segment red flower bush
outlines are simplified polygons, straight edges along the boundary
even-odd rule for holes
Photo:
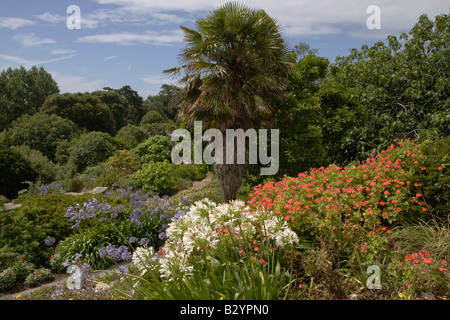
[[[248,203],[254,210],[271,210],[289,220],[293,228],[299,235],[335,248],[341,254],[371,262],[377,256],[389,249],[389,240],[392,226],[406,215],[427,210],[425,202],[421,201],[420,184],[413,185],[409,166],[420,166],[421,155],[419,147],[409,140],[397,141],[386,150],[362,162],[342,168],[337,166],[322,167],[301,173],[296,177],[287,177],[283,180],[256,186],[251,194]]]

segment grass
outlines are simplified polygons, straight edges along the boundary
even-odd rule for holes
[[[418,252],[426,245],[431,255],[434,259],[443,259],[448,260],[450,257],[450,223],[439,223],[435,220],[430,220],[429,222],[421,221],[417,224],[400,226],[396,228],[393,233],[395,242],[400,248],[400,249],[406,253]]]

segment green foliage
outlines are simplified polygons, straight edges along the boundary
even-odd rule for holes
[[[33,114],[37,112],[44,102],[47,97],[51,95],[59,92],[58,86],[49,73],[46,72],[42,67],[38,68],[34,66],[28,70],[22,67],[15,69],[8,68],[0,73],[0,131],[10,126],[11,122],[24,114]]]
[[[326,153],[323,129],[325,122],[321,107],[320,100],[317,96],[317,92],[320,88],[320,84],[326,74],[328,63],[327,59],[312,55],[308,55],[297,62],[294,66],[293,71],[290,75],[290,83],[288,89],[288,97],[283,104],[283,108],[284,112],[279,112],[277,120],[277,127],[281,128],[280,133],[280,169],[278,173],[280,177],[285,174],[291,176],[314,167],[320,167],[326,163]]]
[[[2,173],[0,176],[0,193],[8,198],[13,198],[17,197],[17,192],[22,189],[26,188],[25,181],[34,181],[37,175],[29,160],[25,159],[21,154],[4,145],[0,145],[0,172]]]
[[[40,224],[40,219],[36,211],[31,208],[25,208],[18,211],[2,213],[2,226],[0,234],[0,247],[7,246],[8,250],[16,253],[25,258],[32,263],[36,265],[47,264],[50,256],[50,251],[49,247],[45,245],[44,240],[47,236],[44,229]]]
[[[425,245],[427,248],[432,258],[436,260],[442,259],[447,261],[450,260],[450,226],[448,222],[440,223],[441,221],[431,220],[427,222],[423,221],[412,224],[403,225],[394,229],[393,234],[393,238],[396,244],[400,247],[403,252],[410,253],[419,252]]]
[[[1,271],[0,274],[0,292],[4,291],[13,287],[16,286],[16,278],[14,272],[14,270],[10,268]]]
[[[387,147],[393,139],[419,138],[420,140],[441,138],[449,135],[449,87],[445,85],[449,78],[448,59],[449,24],[450,14],[441,14],[432,21],[424,14],[408,34],[402,34],[398,40],[396,36],[389,36],[386,44],[379,42],[371,47],[365,45],[359,50],[353,49],[348,57],[338,57],[329,70],[319,94],[321,98],[323,111],[327,121],[324,127],[324,141],[332,141],[328,151],[331,162],[342,163],[367,156],[372,149],[381,150]]]
[[[59,179],[60,175],[61,167],[55,164],[51,161],[39,151],[31,149],[30,147],[25,145],[19,146],[12,146],[11,149],[16,152],[22,155],[23,158],[28,160],[31,164],[31,168],[35,171],[37,175],[36,179],[42,183],[47,184]]]
[[[55,114],[61,117],[71,120],[81,128],[87,129],[89,131],[99,131],[114,134],[116,130],[115,120],[108,106],[100,100],[98,96],[88,93],[77,93],[73,94],[69,93],[63,94],[55,94],[48,97],[39,111],[45,114]]]
[[[135,172],[141,168],[140,158],[135,154],[127,150],[118,150],[110,157],[104,165],[101,175],[98,180],[97,184],[106,186],[110,186],[115,183],[120,183],[123,177],[126,177]]]
[[[132,112],[128,100],[115,91],[93,91],[92,95],[96,96],[106,105],[107,105],[114,119],[115,123],[115,129],[118,130],[127,125],[130,112]]]
[[[24,281],[24,285],[28,286],[29,287],[34,286],[38,284],[42,284],[46,282],[51,279],[51,270],[47,268],[38,268],[40,269],[35,269],[32,273],[28,274]]]
[[[143,126],[147,124],[162,123],[166,121],[168,119],[159,112],[155,110],[150,110],[152,111],[148,111],[142,118],[140,124],[140,126]]]
[[[35,269],[35,265],[22,259],[20,261],[18,260],[13,264],[12,264],[2,272],[0,272],[0,292],[14,287],[23,284],[26,278],[31,274],[32,274]]]
[[[173,168],[167,159],[162,162],[151,162],[143,164],[142,169],[139,170],[131,176],[136,179],[142,187],[143,189],[152,191],[159,194],[172,195],[175,191],[177,184],[177,180],[172,172]]]
[[[129,147],[130,148],[134,148],[144,141],[150,137],[148,136],[150,136],[148,132],[142,128],[135,125],[127,125],[119,130],[116,135],[115,137],[120,140],[124,141]]]
[[[36,218],[35,222],[38,228],[42,229],[45,237],[50,236],[55,237],[58,241],[64,239],[72,233],[71,224],[64,216],[68,207],[91,200],[94,196],[91,194],[87,194],[76,196],[69,195],[58,192],[52,192],[44,195],[32,194],[20,199],[22,207],[15,212],[20,212],[23,210],[35,212],[33,213]],[[102,199],[100,195],[95,195],[95,197]],[[16,223],[13,219],[10,223]]]
[[[174,122],[178,112],[178,107],[175,101],[177,93],[180,89],[173,85],[169,85],[163,84],[160,91],[156,96],[149,96],[144,102],[144,107],[148,112],[153,110],[158,112]]]
[[[450,207],[450,176],[449,172],[450,164],[450,136],[433,141],[427,141],[423,142],[420,148],[422,157],[419,157],[412,168],[413,172],[413,182],[421,186],[422,199],[425,203],[432,217],[439,218],[443,221],[449,221]]]
[[[123,115],[128,124],[133,124],[138,125],[144,113],[143,108],[143,100],[136,91],[132,89],[128,84],[119,89],[114,89],[107,87],[102,89],[111,92],[115,92],[119,94],[128,101],[129,108],[127,113]]]
[[[171,141],[170,137],[160,135],[152,136],[143,142],[133,149],[133,152],[137,154],[140,157],[142,165],[151,162],[161,162],[165,160],[170,161],[171,157]]]
[[[196,202],[206,198],[217,203],[223,203],[223,198],[219,186],[216,176],[210,182],[206,182],[206,186],[198,189],[194,188],[183,190],[174,195],[172,198],[174,201],[178,201],[192,205]]]
[[[205,173],[205,168],[200,165],[192,164],[172,164],[173,170],[173,174],[176,176],[186,180],[195,181],[201,180],[205,177],[206,171]]]
[[[70,140],[79,134],[77,125],[70,120],[61,117],[55,114],[50,115],[39,113],[32,115],[25,114],[13,122],[9,131],[13,145],[27,145],[32,149],[41,151],[45,156],[51,160],[55,160],[55,154],[58,142],[65,140]]]
[[[117,150],[115,143],[112,137],[106,133],[100,132],[91,132],[81,135],[80,137],[75,139],[70,142],[71,145],[68,149],[68,162],[75,165],[77,172],[81,172],[89,166],[93,166],[105,161]]]

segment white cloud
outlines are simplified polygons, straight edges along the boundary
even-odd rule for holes
[[[81,37],[77,38],[77,42],[86,43],[114,43],[120,45],[152,44],[157,45],[172,45],[173,43],[182,42],[183,36],[181,30],[175,30],[173,31],[163,31],[159,32],[153,31],[146,31],[142,33],[125,32],[93,35]]]
[[[57,14],[53,14],[49,12],[45,12],[45,13],[38,15],[36,15],[37,18],[41,20],[52,24],[56,24],[64,22],[66,22],[67,18],[68,17],[63,15]]]
[[[63,48],[58,48],[53,50],[52,50],[49,52],[53,55],[67,54],[76,53],[76,50],[74,50]]]
[[[16,63],[16,64],[25,65],[29,64],[30,61],[16,56],[12,56],[8,55],[0,54],[0,60],[8,61]]]
[[[369,16],[366,12],[367,7],[373,4],[373,0],[326,0],[317,1],[307,0],[242,0],[238,2],[253,8],[263,9],[272,17],[278,20],[282,26],[284,34],[288,36],[318,36],[332,34],[346,34],[359,37],[362,29],[368,30],[366,26],[366,21]],[[448,13],[448,0],[435,0],[431,1],[415,0],[379,0],[375,2],[381,9],[382,28],[387,32],[379,32],[380,37],[386,34],[395,34],[410,30],[418,19],[421,14],[426,13],[433,19],[436,14]],[[184,0],[161,1],[157,0],[96,0],[98,4],[109,5],[116,5],[118,10],[135,14],[168,15],[182,19],[184,14],[195,14],[195,17],[203,17],[205,13],[198,15],[200,11],[210,11],[227,2],[226,0],[192,0],[188,3]],[[373,33],[368,37],[375,37]]]
[[[22,27],[35,24],[36,23],[32,21],[27,19],[12,17],[0,17],[0,27],[3,27],[8,28],[12,30],[15,30],[21,27]]]
[[[53,78],[57,83],[61,93],[75,93],[79,92],[83,93],[86,92],[90,92],[102,89],[105,85],[103,80],[92,80],[90,81],[85,78],[80,76],[68,75],[61,74],[60,72],[54,71],[49,71]]]
[[[18,65],[21,65],[27,68],[34,66],[46,64],[58,61],[66,60],[70,59],[76,55],[74,55],[64,56],[56,58],[44,60],[35,60],[37,59],[32,60],[24,59],[17,56],[13,56],[2,54],[0,54],[0,60],[2,60],[12,62]]]
[[[39,19],[54,25],[61,24],[66,24],[67,20],[70,16],[70,14],[64,15],[51,13],[49,12],[45,12],[45,13],[35,16]],[[80,21],[81,23],[81,28],[85,28],[92,29],[97,27],[99,23],[99,21],[98,17],[94,14],[85,14],[81,13]]]
[[[104,58],[105,61],[112,60],[117,58],[117,56],[108,56]]]
[[[52,39],[48,38],[38,38],[34,33],[31,33],[27,34],[18,34],[12,37],[14,38],[12,39],[22,44],[23,46],[28,47],[37,47],[46,44],[51,44],[56,43],[56,41]]]

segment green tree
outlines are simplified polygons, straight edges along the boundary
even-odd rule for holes
[[[144,109],[148,111],[157,111],[165,116],[172,121],[176,121],[176,117],[179,109],[175,99],[179,89],[177,86],[171,85],[163,84],[160,91],[157,95],[153,96],[149,96],[144,102]]]
[[[277,119],[277,127],[280,128],[280,167],[279,176],[286,174],[290,176],[295,176],[299,173],[326,164],[327,155],[323,135],[323,129],[325,122],[318,93],[321,87],[321,83],[326,74],[329,63],[328,59],[309,54],[298,60],[298,62],[294,65],[293,70],[289,77],[289,85],[287,91],[287,98],[282,105],[285,112],[279,112]]]
[[[166,117],[159,112],[155,110],[150,110],[152,111],[148,111],[142,118],[140,122],[140,126],[143,126],[147,124],[162,123],[163,123],[168,120]]]
[[[13,144],[18,145],[27,145],[32,149],[41,151],[48,159],[54,160],[58,142],[66,139],[70,140],[78,136],[79,132],[78,126],[75,123],[68,119],[63,118],[55,114],[48,115],[48,114],[37,113],[33,115],[26,114],[15,120],[12,124],[8,131],[10,135]]]
[[[115,128],[117,131],[128,124],[128,116],[131,111],[131,108],[127,99],[126,99],[117,92],[113,91],[95,91],[91,93],[98,97],[104,104],[108,106],[113,117],[115,121]]]
[[[113,89],[109,87],[102,88],[104,90],[112,92],[115,92],[119,94],[129,102],[129,108],[127,114],[124,116],[128,123],[134,124],[138,125],[140,121],[145,112],[144,113],[143,106],[143,97],[139,96],[138,92],[132,89],[128,84],[119,89]]]
[[[56,114],[64,118],[70,119],[81,128],[85,128],[89,131],[98,131],[113,134],[115,133],[115,120],[110,110],[106,104],[102,102],[98,96],[88,93],[77,93],[73,94],[69,93],[63,94],[55,94],[48,97],[41,108],[40,111],[45,114]]]
[[[82,172],[89,166],[93,166],[105,161],[117,150],[115,142],[109,134],[101,132],[91,132],[81,135],[80,137],[75,139],[70,142],[71,145],[68,149],[68,160],[69,164],[73,164],[78,172]]]
[[[179,100],[181,116],[190,120],[201,120],[220,130],[226,139],[226,129],[248,129],[257,127],[264,121],[271,121],[275,112],[276,103],[286,90],[287,78],[294,59],[282,36],[279,24],[263,10],[257,10],[232,2],[213,10],[206,18],[196,20],[196,30],[183,27],[187,47],[180,54],[183,64],[165,72],[175,75],[183,75],[181,82],[183,86],[179,92]],[[246,164],[237,164],[235,159],[235,164],[213,164],[225,202],[234,199],[246,170]]]
[[[388,36],[386,43],[379,42],[370,47],[365,44],[360,50],[352,49],[349,56],[337,58],[335,63],[330,68],[320,93],[323,111],[328,122],[324,132],[324,139],[332,141],[328,151],[329,155],[338,155],[330,159],[343,163],[367,156],[372,149],[382,150],[395,139],[409,138],[423,140],[448,136],[450,132],[450,94],[448,61],[450,57],[449,48],[450,14],[443,14],[435,17],[434,22],[423,14],[408,34],[402,33],[398,40],[396,36]]]
[[[45,71],[43,67],[37,68],[35,66],[28,70],[22,67],[16,69],[8,68],[0,73],[0,130],[7,128],[12,121],[24,114],[35,114],[43,104],[45,100],[48,96],[60,92],[57,84],[52,78],[50,74]]]
[[[149,133],[144,129],[135,125],[127,125],[119,130],[116,135],[115,138],[122,141],[129,146],[127,147],[129,148],[135,148],[135,147],[150,137]]]
[[[17,152],[13,150],[9,147],[2,144],[0,146],[0,193],[8,198],[13,198],[17,197],[17,192],[27,187],[25,183],[27,181],[34,181],[37,175],[33,169],[31,163]]]

